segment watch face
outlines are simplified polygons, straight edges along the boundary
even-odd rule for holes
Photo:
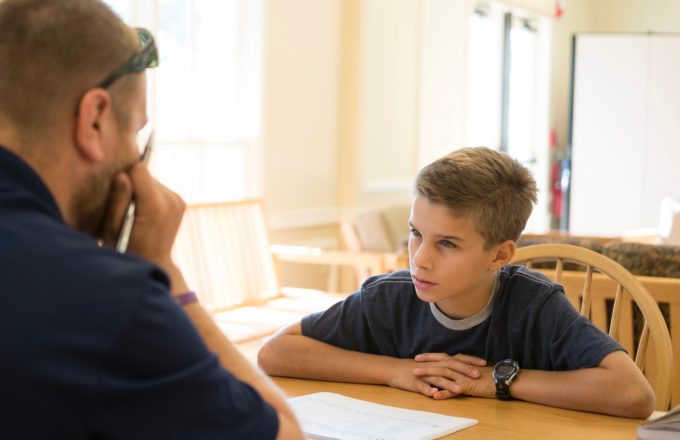
[[[508,365],[504,364],[503,365],[499,365],[496,369],[499,375],[506,376],[512,374],[512,373],[515,369],[512,365]]]

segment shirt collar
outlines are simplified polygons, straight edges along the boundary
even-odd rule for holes
[[[13,206],[18,202],[24,205],[32,202],[34,208],[40,209],[50,216],[63,222],[64,221],[59,208],[52,194],[39,175],[22,159],[14,153],[1,145],[0,146],[0,207],[11,202]]]
[[[432,314],[438,322],[449,329],[458,331],[467,330],[485,321],[491,314],[493,310],[493,301],[500,287],[499,278],[499,272],[495,272],[492,290],[488,300],[484,307],[479,311],[473,315],[462,319],[453,319],[447,316],[438,308],[434,302],[429,303]]]

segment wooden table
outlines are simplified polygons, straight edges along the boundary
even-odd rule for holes
[[[274,378],[275,382],[291,397],[323,391],[336,393],[376,403],[455,416],[477,419],[478,424],[442,438],[451,439],[546,439],[623,440],[636,438],[636,427],[645,420],[622,418],[561,409],[519,401],[504,402],[494,399],[467,397],[461,397],[439,401],[414,393],[383,386],[340,383],[283,378]]]

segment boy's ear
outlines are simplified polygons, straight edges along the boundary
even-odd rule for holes
[[[510,263],[515,253],[516,247],[516,243],[512,240],[507,240],[495,246],[495,255],[492,261],[492,269],[493,271],[497,270],[506,265]]]
[[[103,137],[111,117],[111,98],[108,92],[101,88],[94,88],[87,91],[80,100],[76,117],[75,136],[75,141],[76,147],[81,156],[86,160],[92,162],[99,162],[104,158]]]

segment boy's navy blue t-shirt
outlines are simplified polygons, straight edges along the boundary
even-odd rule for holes
[[[302,321],[302,333],[306,336],[349,350],[401,358],[412,358],[420,353],[443,352],[453,355],[460,353],[479,357],[492,364],[507,358],[518,360],[521,368],[544,370],[570,370],[597,366],[607,354],[624,349],[575,310],[564,295],[562,286],[554,283],[541,274],[528,270],[522,266],[506,266],[498,272],[493,293],[485,307],[473,316],[458,320],[448,318],[434,304],[426,303],[418,298],[408,270],[367,279],[359,291],[325,311],[306,316]]]

